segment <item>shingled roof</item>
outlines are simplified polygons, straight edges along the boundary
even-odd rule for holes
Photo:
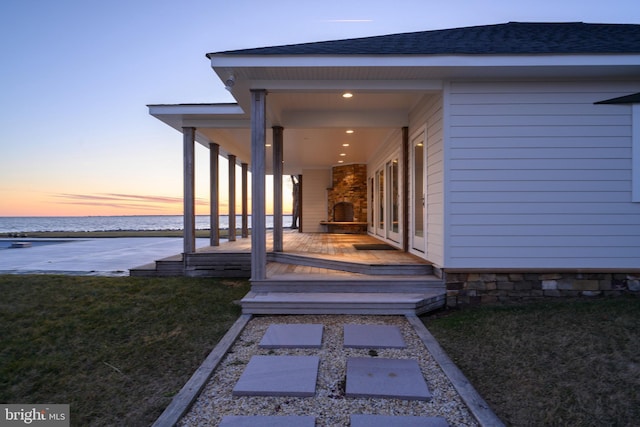
[[[624,53],[640,53],[640,25],[632,24],[593,24],[576,22],[566,23],[532,23],[510,22],[501,24],[407,33],[351,39],[227,51],[208,54],[207,56],[218,54],[231,55],[430,55],[463,54],[581,54]]]

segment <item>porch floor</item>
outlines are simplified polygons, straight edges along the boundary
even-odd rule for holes
[[[304,233],[286,229],[283,234],[283,252],[273,253],[273,233],[267,233],[267,278],[263,280],[252,280],[251,292],[242,299],[241,304],[245,314],[420,314],[444,306],[446,293],[443,281],[434,275],[431,264],[418,257],[400,250],[357,250],[353,244],[378,244],[382,242],[371,235],[351,234]],[[235,241],[223,243],[219,246],[200,247],[195,254],[188,254],[185,263],[180,255],[157,261],[154,266],[145,266],[149,270],[153,269],[162,276],[162,269],[174,275],[180,271],[183,275],[221,277],[250,277],[251,238],[239,238]],[[144,275],[144,266],[131,270],[131,275]]]
[[[283,243],[284,253],[326,260],[355,262],[363,264],[394,265],[398,266],[419,264],[424,265],[430,265],[428,262],[414,255],[397,250],[357,250],[353,244],[379,244],[380,240],[370,235],[356,234],[301,233],[295,230],[283,230]],[[219,246],[208,246],[197,249],[197,253],[234,252],[251,252],[251,237],[247,238],[239,238],[235,241],[223,243]],[[280,273],[293,274],[297,273],[304,274],[316,273],[321,274],[340,274],[344,272],[309,266],[303,266],[287,267],[284,272],[281,266],[272,266],[273,262],[268,265],[267,275]],[[273,252],[273,232],[267,232],[267,252]]]

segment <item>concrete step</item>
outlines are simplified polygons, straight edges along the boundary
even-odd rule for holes
[[[422,263],[384,264],[374,264],[355,261],[349,261],[324,255],[322,256],[312,254],[310,255],[279,252],[274,252],[267,254],[268,261],[287,264],[307,266],[362,274],[375,275],[429,275],[433,274],[433,267],[429,264]]]
[[[285,292],[249,292],[240,302],[244,314],[364,314],[387,315],[420,315],[445,306],[445,290],[433,290],[425,293],[388,293],[318,292],[293,293]]]

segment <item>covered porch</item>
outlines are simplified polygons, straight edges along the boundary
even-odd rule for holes
[[[386,244],[372,236],[359,234],[300,233],[293,230],[284,230],[282,234],[284,251],[274,251],[273,232],[267,232],[267,259],[266,278],[252,281],[252,290],[240,303],[245,313],[262,314],[420,314],[444,306],[446,293],[444,283],[432,265],[420,258],[396,248],[379,246]],[[251,274],[251,239],[244,238],[222,243],[218,246],[206,246],[188,254],[180,254],[129,270],[132,276],[172,276],[183,275],[199,277],[249,278]]]
[[[332,60],[324,64],[283,63],[267,70],[259,59],[221,53],[209,55],[213,69],[237,102],[230,104],[197,104],[149,105],[150,114],[182,133],[184,186],[184,253],[171,259],[157,261],[155,271],[168,275],[250,278],[253,291],[240,302],[245,313],[325,313],[420,314],[445,304],[445,287],[438,274],[442,259],[442,180],[441,175],[443,81],[422,75],[416,67],[372,64],[355,68],[349,60],[336,67]],[[210,151],[210,247],[195,248],[195,220],[194,147],[197,142]],[[236,187],[234,169],[242,167],[242,238],[237,240],[234,226],[230,228],[229,244],[219,242],[220,184],[229,181],[228,217],[236,218]],[[296,177],[299,184],[299,232],[283,230],[283,182],[286,176]],[[220,179],[219,158],[227,158],[229,165],[228,180]],[[356,249],[353,244],[393,246],[393,250]],[[273,230],[267,230],[265,216],[272,211],[274,219]],[[433,173],[427,182],[426,163],[431,152]],[[245,224],[248,214],[252,220],[250,237]],[[273,176],[273,188],[267,188],[267,176]]]

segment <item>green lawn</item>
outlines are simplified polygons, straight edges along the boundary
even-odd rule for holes
[[[621,297],[610,299],[544,302],[524,305],[482,307],[465,309],[438,316],[424,317],[423,321],[450,356],[502,420],[510,426],[624,426],[640,425],[640,297]]]
[[[116,425],[139,426],[151,425],[240,314],[240,308],[232,302],[242,298],[249,288],[248,281],[228,281],[187,278],[157,278],[1,275],[0,283],[0,403],[67,403],[71,405],[72,426],[109,426]]]
[[[155,420],[239,315],[241,310],[232,302],[243,297],[250,287],[247,281],[182,278],[163,279],[28,275],[3,275],[0,282],[0,403],[67,403],[71,405],[72,424],[80,426],[148,426]],[[640,419],[640,298],[622,297],[584,301],[562,301],[506,306],[479,307],[424,317],[425,324],[501,419],[510,425],[525,426],[562,425],[599,426],[637,426]]]

